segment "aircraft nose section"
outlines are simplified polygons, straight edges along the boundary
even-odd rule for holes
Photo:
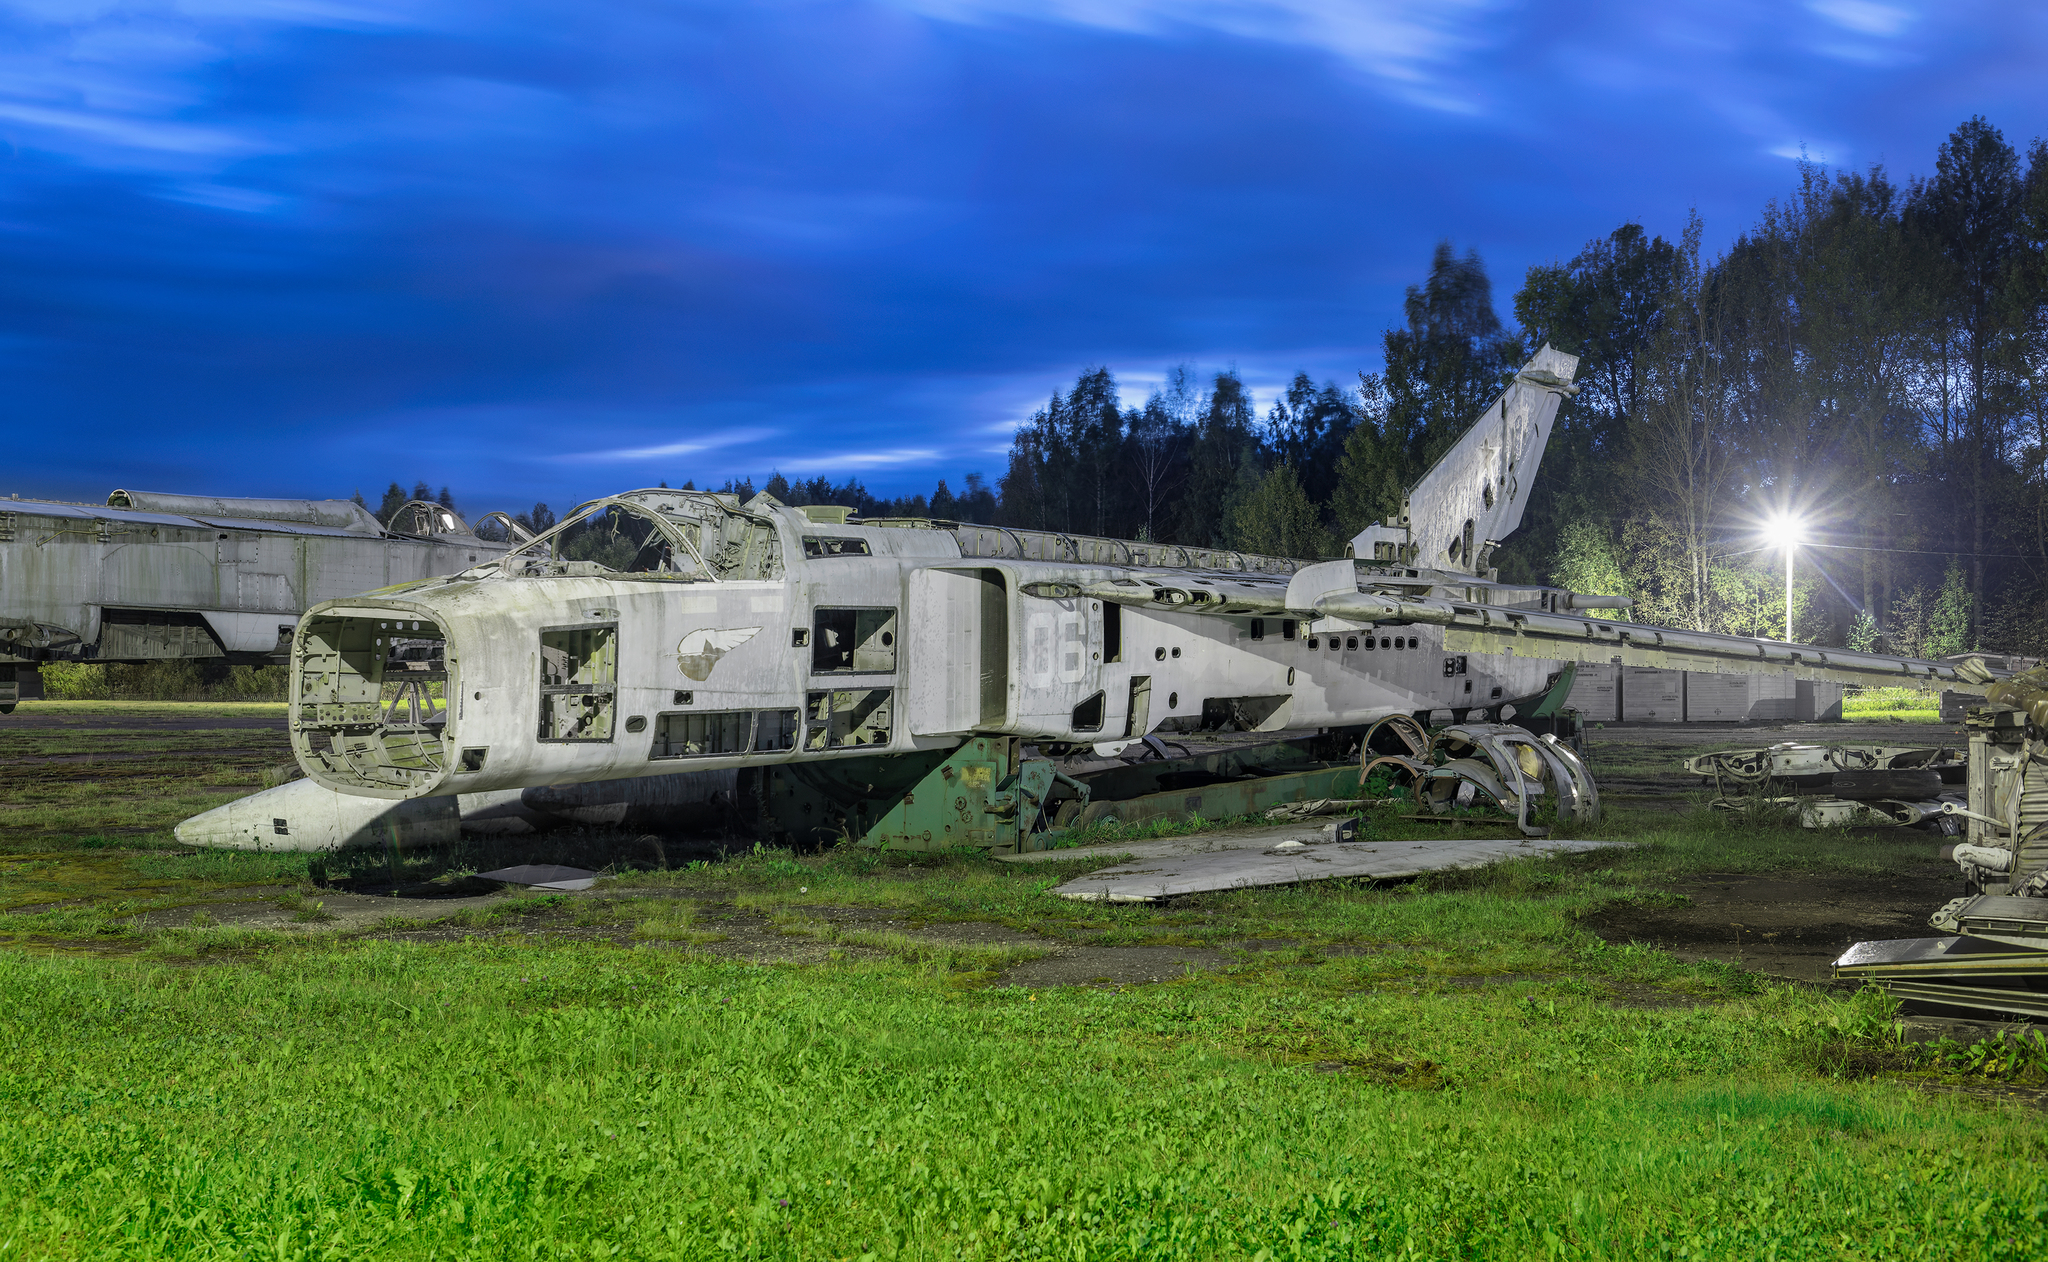
[[[452,746],[449,705],[452,660],[447,635],[429,611],[417,608],[322,605],[306,614],[294,642],[291,719],[294,754],[309,776],[327,787],[372,797],[409,798],[430,794],[447,780]]]

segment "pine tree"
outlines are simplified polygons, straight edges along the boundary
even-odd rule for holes
[[[1255,482],[1247,484],[1241,475],[1258,473],[1259,456],[1251,403],[1243,383],[1232,370],[1217,375],[1207,406],[1190,445],[1188,475],[1173,538],[1182,543],[1198,546],[1226,546],[1235,507]]]
[[[965,476],[958,509],[961,520],[985,524],[994,524],[998,522],[1001,511],[994,491],[989,488],[983,475],[979,473],[970,473]]]
[[[1268,414],[1265,438],[1275,460],[1294,466],[1306,494],[1316,503],[1328,502],[1336,486],[1345,442],[1359,418],[1356,409],[1333,383],[1317,389],[1306,373],[1297,373],[1284,394],[1274,402]]]
[[[1373,414],[1381,413],[1384,396],[1378,376],[1361,374],[1359,420],[1346,436],[1338,462],[1330,504],[1333,529],[1347,541],[1367,527],[1399,514],[1404,486],[1404,462],[1398,450],[1384,440]]]
[[[1498,394],[1521,358],[1518,340],[1504,333],[1492,304],[1490,283],[1476,250],[1458,258],[1448,240],[1437,247],[1424,284],[1408,288],[1405,306],[1407,326],[1384,334],[1385,387],[1390,401],[1383,436],[1401,446],[1407,463],[1417,475],[1427,470]]]
[[[1322,527],[1320,512],[1306,494],[1292,464],[1282,463],[1260,478],[1235,507],[1230,522],[1230,546],[1240,551],[1307,559],[1321,559],[1329,550],[1329,537]]]
[[[1980,621],[1985,562],[1999,459],[2011,427],[2010,343],[2016,333],[2011,287],[2019,275],[2022,188],[2017,155],[1998,130],[1979,115],[1960,125],[1939,147],[1934,178],[1914,186],[1907,217],[1946,265],[1938,275],[1936,292],[1941,311],[1937,338],[1947,352],[1939,357],[1939,371],[1955,380],[1953,399],[1945,390],[1938,420],[1945,457],[1960,468],[1968,497],[1971,621]]]
[[[380,524],[388,527],[398,512],[409,500],[404,487],[398,481],[392,481],[383,496],[375,515]]]

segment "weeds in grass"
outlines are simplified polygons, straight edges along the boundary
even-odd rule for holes
[[[678,942],[690,945],[703,945],[726,940],[727,934],[699,926],[696,921],[699,909],[695,903],[662,901],[653,914],[638,921],[633,932],[634,938],[646,941]],[[653,905],[653,900],[642,900],[645,904]]]
[[[1344,997],[1205,981],[1132,992],[959,990],[893,969],[763,970],[682,953],[628,953],[503,940],[430,948],[399,943],[273,947],[205,973],[96,961],[0,957],[13,1106],[0,1114],[0,1233],[24,1243],[62,1239],[71,1256],[124,1256],[141,1220],[158,1255],[231,1254],[247,1241],[318,1243],[335,1256],[637,1256],[720,1251],[765,1256],[1252,1258],[1261,1249],[1298,1257],[2025,1257],[2036,1240],[2041,1120],[1893,1089],[1804,1078],[1785,1032],[1832,1001],[1775,994],[1701,1012],[1617,1012],[1572,999]]]
[[[1940,704],[1939,693],[1905,686],[1889,686],[1851,686],[1844,689],[1842,705],[1845,716],[1874,711],[1938,711]]]
[[[301,852],[204,849],[196,851],[140,853],[126,860],[130,870],[145,878],[196,882],[216,886],[236,886],[310,883],[309,864],[316,856]]]
[[[804,936],[842,947],[857,947],[880,952],[917,968],[937,974],[960,973],[991,976],[1012,966],[1051,954],[1051,946],[1016,944],[973,944],[951,943],[890,931],[863,930],[789,914],[773,916],[770,922],[785,936]]]
[[[3,843],[0,935],[105,958],[52,961],[0,950],[0,1028],[9,1092],[0,1130],[0,1238],[74,1257],[176,1255],[289,1254],[491,1256],[1253,1257],[2022,1256],[2039,1240],[2044,1122],[1918,1096],[1873,1074],[2048,1080],[2048,1047],[2033,1037],[1904,1046],[1881,995],[1841,999],[1590,937],[1577,921],[1607,904],[1670,902],[1669,880],[1697,870],[1886,872],[1925,858],[1927,838],[1821,836],[1765,820],[1614,813],[1592,833],[1645,844],[1394,886],[1344,882],[1218,893],[1159,907],[1070,905],[1049,892],[1077,863],[1010,867],[972,851],[893,856],[847,846],[809,855],[771,848],[607,882],[604,898],[504,898],[453,919],[501,931],[452,942],[350,940],[195,923],[147,931],[138,922],[238,886],[286,886],[285,910],[309,910],[310,855],[119,853],[84,842],[131,824],[154,836],[196,797],[170,779],[135,780],[167,795],[110,811],[89,786],[8,787],[61,840]],[[1020,990],[980,982],[1061,942],[1215,945],[1255,937],[1296,944],[1158,988]],[[634,950],[503,929],[570,922],[678,945],[711,940],[710,899],[814,939],[832,968],[721,963],[703,951]],[[467,844],[443,852],[333,857],[335,879],[416,879],[521,860],[525,852]],[[974,944],[826,920],[856,906],[924,926],[988,921],[1038,931],[1047,943]],[[1620,1010],[1609,998],[1642,985],[1696,998],[1683,1006]],[[561,841],[605,862],[625,861],[634,839],[593,833]],[[1442,836],[1383,808],[1365,817],[1386,838]],[[1199,829],[1101,826],[1093,845]],[[394,912],[378,928],[406,936],[420,920]]]
[[[507,920],[557,911],[568,907],[570,899],[561,893],[510,898],[478,907],[463,908],[449,918],[449,923],[465,927],[493,927]],[[415,920],[406,924],[417,924]]]
[[[196,926],[164,928],[150,936],[145,952],[150,957],[170,960],[189,959],[222,954],[245,954],[281,944],[286,939],[273,932],[238,926]]]
[[[2048,1085],[2048,1038],[2037,1028],[2022,1032],[2001,1030],[1990,1038],[1965,1044],[1949,1038],[1915,1046],[1913,1061],[1919,1067],[1950,1075],[1979,1077],[2036,1086]]]

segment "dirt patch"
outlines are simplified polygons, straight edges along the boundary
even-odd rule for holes
[[[1659,947],[1682,959],[1720,961],[1772,976],[1812,983],[1831,980],[1830,964],[1853,942],[1934,936],[1926,918],[1946,900],[1962,893],[1956,870],[1946,865],[1933,865],[1894,877],[1714,874],[1674,882],[1669,892],[1685,901],[1671,906],[1614,905],[1587,916],[1580,923],[1606,941]]]
[[[505,897],[489,890],[453,897],[374,897],[326,888],[294,898],[285,887],[240,887],[231,892],[195,900],[176,907],[147,911],[126,922],[135,929],[184,928],[207,924],[284,932],[348,931],[365,929],[394,916],[424,922],[442,918],[464,908],[482,908]]]
[[[1082,946],[1066,948],[1053,956],[1016,965],[1005,973],[1004,981],[1026,987],[1138,985],[1172,981],[1196,972],[1221,970],[1229,962],[1222,951],[1203,948],[1173,947],[1112,947]]]
[[[1562,980],[1562,975],[1554,974],[1505,973],[1482,975],[1459,975],[1443,976],[1435,979],[1453,988],[1466,989],[1482,989],[1523,984],[1547,984]]]
[[[1609,1005],[1616,1008],[1646,1010],[1699,1007],[1709,1002],[1696,996],[1632,983],[1609,981],[1604,984],[1609,994],[1607,1000]]]
[[[127,751],[114,750],[85,753],[27,754],[10,755],[7,759],[7,770],[43,767],[64,767],[105,763],[157,760],[184,760],[187,756],[186,751],[167,752],[159,750]],[[214,761],[243,762],[274,757],[278,751],[270,748],[225,748],[203,750],[203,758]]]
[[[272,715],[230,715],[208,714],[201,705],[196,713],[188,716],[158,711],[146,713],[119,712],[73,713],[56,714],[23,709],[6,718],[8,729],[15,731],[57,731],[81,729],[111,730],[129,734],[141,731],[175,732],[242,731],[273,731],[282,735],[289,732],[288,718],[282,708]]]

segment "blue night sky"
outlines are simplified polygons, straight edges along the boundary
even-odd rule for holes
[[[1513,4],[1470,0],[892,0],[715,4],[564,0],[25,0],[0,7],[1,493],[99,501],[113,486],[244,495],[376,495],[392,477],[451,484],[465,512],[571,502],[628,486],[819,472],[901,494],[974,470],[997,476],[1014,426],[1086,365],[1109,365],[1135,405],[1173,362],[1239,370],[1264,404],[1295,370],[1346,383],[1378,364],[1378,342],[1440,237],[1482,253],[1504,318],[1522,273],[1632,219],[1673,238],[1696,205],[1718,249],[1794,183],[1796,158],[1925,174],[1941,138],[1981,112],[2020,147],[2048,130],[2048,10],[2032,4],[1851,0]]]

